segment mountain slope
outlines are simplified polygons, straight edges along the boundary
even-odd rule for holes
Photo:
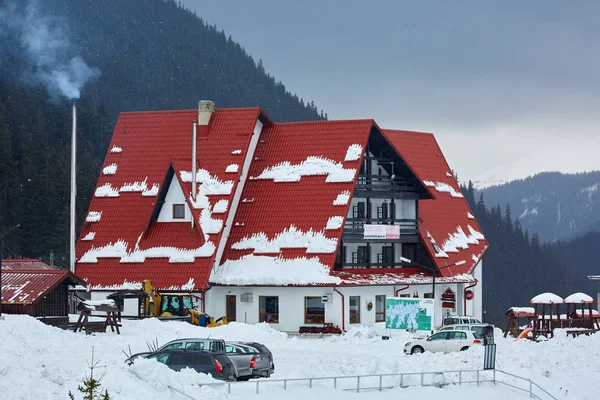
[[[600,171],[575,174],[547,173],[542,173],[526,179],[484,189],[483,193],[487,204],[496,205],[509,205],[513,216],[519,220],[523,228],[539,234],[540,240],[547,241],[564,240],[594,229],[600,224]]]

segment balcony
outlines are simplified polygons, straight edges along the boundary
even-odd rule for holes
[[[396,177],[393,179],[387,175],[373,175],[359,174],[355,188],[355,194],[366,197],[377,198],[395,198],[418,199],[420,197],[415,188],[402,177]]]
[[[400,239],[367,239],[368,242],[418,242],[418,224],[416,219],[402,219],[382,218],[378,219],[358,218],[348,218],[344,226],[343,235],[343,241],[348,242],[364,242],[364,224],[383,225],[398,225],[400,230]]]

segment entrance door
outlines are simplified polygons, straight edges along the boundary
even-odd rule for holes
[[[228,321],[236,321],[236,295],[226,295],[226,317]]]

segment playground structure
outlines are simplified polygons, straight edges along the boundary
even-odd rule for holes
[[[583,293],[575,293],[564,299],[552,293],[543,293],[530,300],[533,307],[512,307],[505,314],[509,319],[504,335],[505,339],[509,334],[518,339],[525,338],[536,340],[541,336],[548,338],[554,337],[554,329],[566,329],[568,335],[577,336],[582,334],[589,335],[600,330],[600,313],[592,308],[593,298]],[[519,318],[528,318],[523,330],[519,327]],[[566,313],[561,314],[561,306],[566,306]]]
[[[119,310],[113,300],[105,300],[103,301],[83,301],[78,304],[77,308],[80,312],[80,315],[74,329],[74,332],[82,331],[85,330],[86,334],[106,332],[107,327],[110,327],[112,332],[120,333],[119,327],[122,325],[117,322],[117,313]],[[91,321],[92,316],[92,312],[107,312],[104,321]]]

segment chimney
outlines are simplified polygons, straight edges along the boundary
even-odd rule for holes
[[[198,107],[198,126],[207,126],[209,123],[212,114],[215,110],[214,102],[210,100],[200,100]]]

